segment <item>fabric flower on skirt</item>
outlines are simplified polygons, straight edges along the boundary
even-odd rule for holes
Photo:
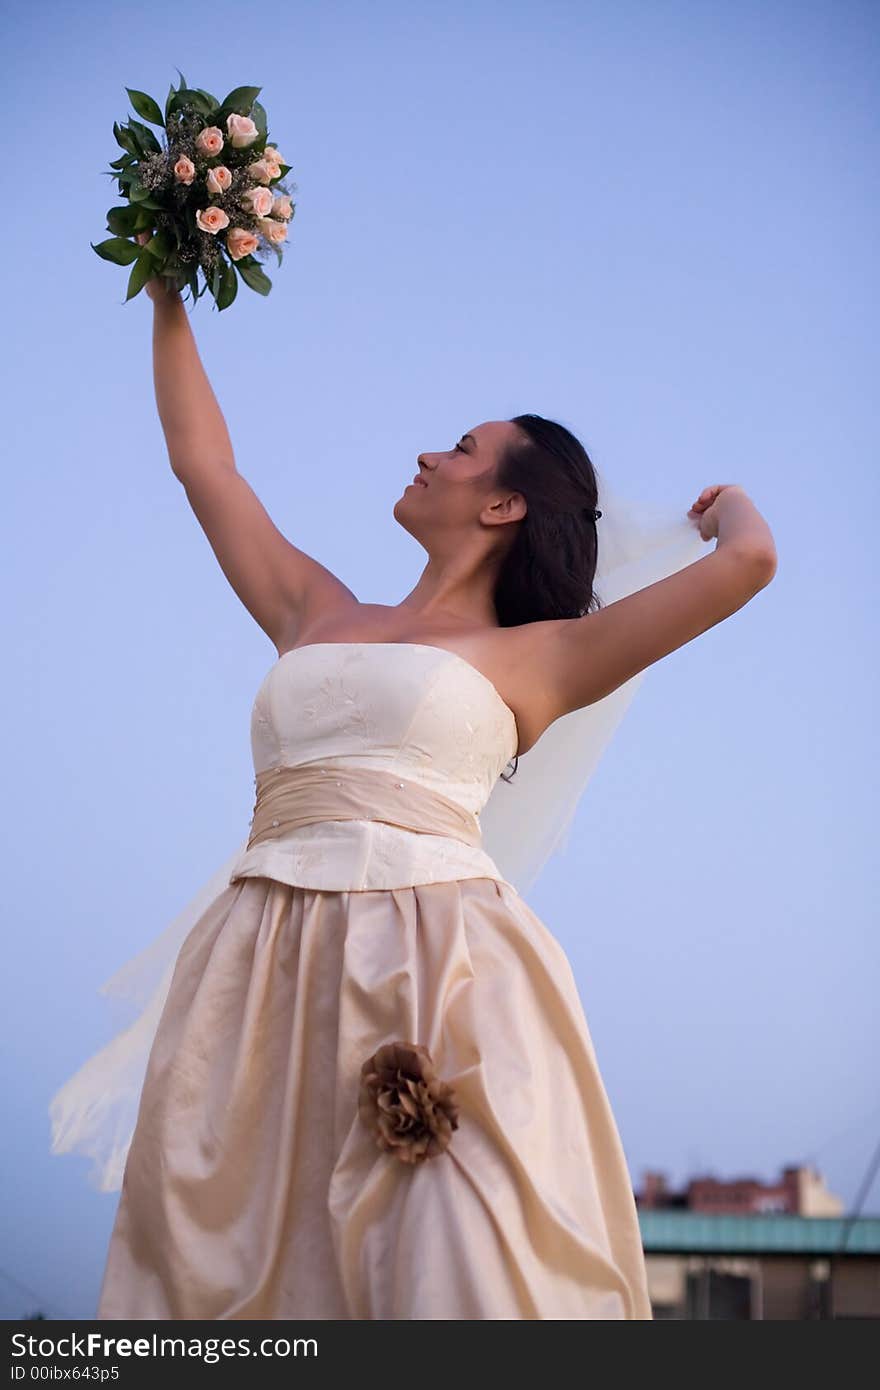
[[[458,1111],[452,1087],[439,1078],[428,1049],[421,1045],[402,1040],[395,1040],[380,1047],[362,1066],[357,1112],[372,1134],[378,1147],[393,1154],[404,1163],[415,1164],[440,1154],[448,1147],[454,1130],[458,1128]]]

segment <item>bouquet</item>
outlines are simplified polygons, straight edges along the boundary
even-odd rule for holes
[[[221,102],[208,91],[188,88],[179,68],[180,88],[170,88],[163,112],[147,93],[125,88],[140,120],[129,118],[125,125],[113,124],[114,137],[124,153],[107,170],[127,204],[109,209],[106,222],[111,238],[91,246],[102,259],[132,267],[125,302],[134,297],[153,276],[164,277],[170,289],[190,288],[194,303],[209,287],[219,311],[229,306],[237,296],[238,276],[254,291],[267,296],[272,284],[254,253],[265,247],[276,254],[279,266],[295,205],[283,180],[290,169],[276,147],[267,143],[267,114],[257,99],[260,87],[237,87]],[[163,144],[144,121],[161,128],[165,138]],[[200,287],[199,267],[205,278]]]

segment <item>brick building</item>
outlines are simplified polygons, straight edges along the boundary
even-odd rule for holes
[[[753,1176],[743,1176],[726,1180],[707,1175],[690,1179],[682,1190],[674,1191],[668,1187],[665,1173],[649,1170],[644,1172],[642,1190],[635,1193],[637,1206],[645,1210],[662,1210],[675,1209],[719,1215],[746,1215],[783,1214],[803,1216],[840,1216],[845,1208],[843,1202],[826,1188],[823,1177],[818,1171],[807,1165],[792,1165],[784,1168],[778,1182],[766,1183]]]
[[[880,1216],[843,1217],[844,1202],[828,1190],[820,1173],[808,1166],[785,1166],[778,1181],[768,1183],[749,1175],[727,1180],[702,1174],[673,1191],[662,1172],[645,1171],[641,1190],[635,1193],[648,1274],[650,1296],[655,1318],[687,1320],[800,1320],[880,1317]]]

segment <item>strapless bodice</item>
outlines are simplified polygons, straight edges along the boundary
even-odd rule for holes
[[[257,691],[251,716],[251,742],[255,775],[273,768],[308,765],[382,769],[444,795],[478,816],[518,746],[517,721],[490,680],[457,653],[424,644],[346,642],[310,644],[288,652],[273,665]],[[369,890],[472,877],[504,878],[484,849],[451,838],[368,819],[320,822],[297,827],[270,843],[257,845],[239,855],[230,878],[264,875],[289,884],[329,890]]]

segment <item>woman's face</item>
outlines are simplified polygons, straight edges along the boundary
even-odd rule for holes
[[[450,531],[468,531],[525,514],[524,502],[515,503],[511,513],[510,494],[494,485],[497,464],[506,446],[521,437],[518,427],[509,421],[490,421],[471,428],[445,451],[419,454],[417,481],[408,483],[394,507],[394,518],[430,551],[430,538],[447,538]]]

